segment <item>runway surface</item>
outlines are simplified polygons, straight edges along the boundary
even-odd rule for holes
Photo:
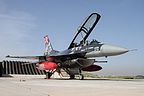
[[[83,80],[70,80],[67,78],[58,79],[54,79],[46,80],[42,78],[44,77],[26,77],[20,76],[22,77],[13,77],[15,78],[6,77],[0,78],[0,96],[75,96],[73,95],[78,96],[144,96],[144,80],[132,80],[114,79],[105,79],[91,78]]]

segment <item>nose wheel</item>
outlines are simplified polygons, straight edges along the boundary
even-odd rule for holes
[[[84,79],[84,75],[82,74],[80,74],[79,79],[82,80]]]
[[[83,80],[84,79],[84,75],[82,74],[80,74],[79,77],[80,80]],[[70,79],[76,79],[75,76],[76,75],[70,75]]]

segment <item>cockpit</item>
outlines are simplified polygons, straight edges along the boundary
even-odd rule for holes
[[[94,39],[90,42],[90,45],[95,45],[99,43],[100,43],[100,42]]]
[[[91,41],[80,41],[80,43],[73,43],[73,47],[75,47],[86,46],[99,44],[100,42],[94,39]]]

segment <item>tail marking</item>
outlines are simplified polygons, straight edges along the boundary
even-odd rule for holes
[[[44,55],[47,56],[45,55],[50,55],[53,49],[50,41],[48,37],[48,36],[47,34],[44,38],[45,47],[45,51]]]

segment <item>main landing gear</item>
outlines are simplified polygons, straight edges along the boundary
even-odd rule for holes
[[[48,71],[47,73],[46,71],[46,78],[44,79],[50,79],[50,78],[52,75],[52,73]]]
[[[44,79],[50,79],[51,77],[57,70],[45,70],[46,74],[46,78]]]

